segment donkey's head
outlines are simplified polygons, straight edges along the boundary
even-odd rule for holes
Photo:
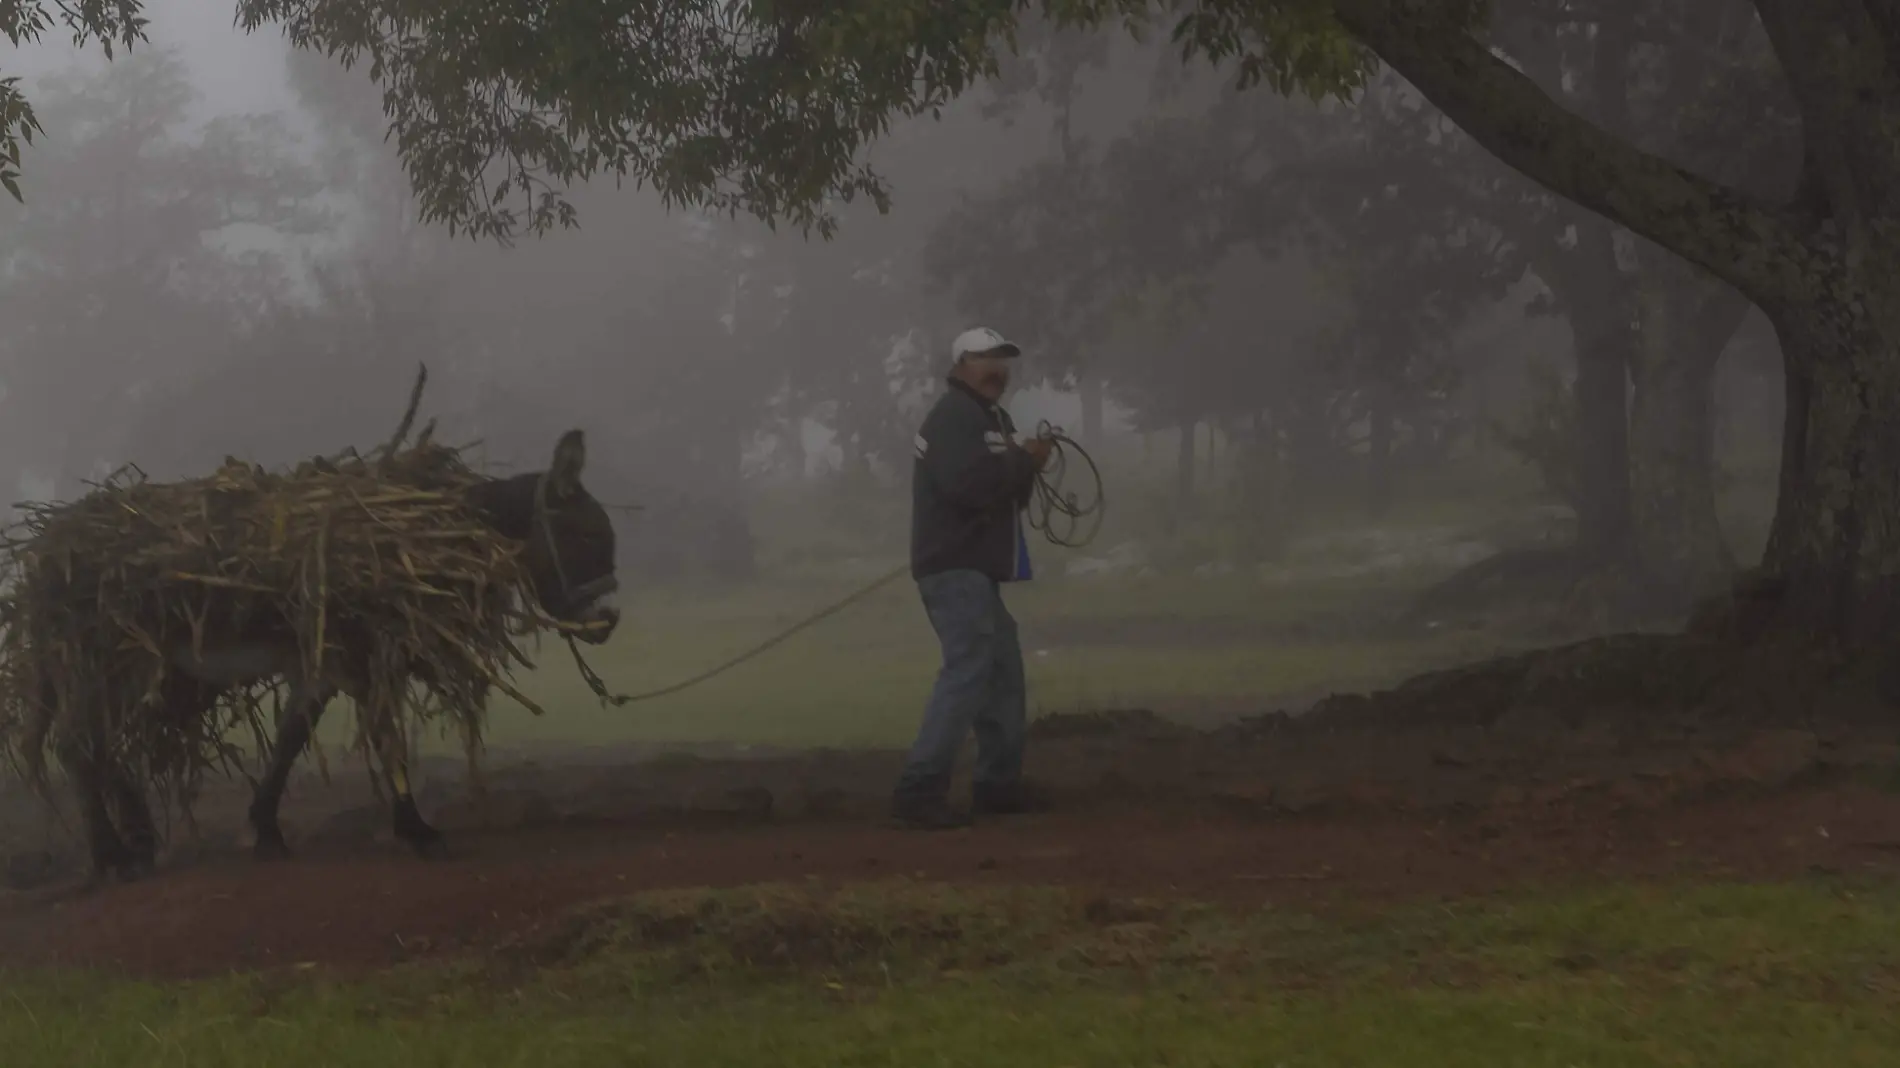
[[[550,467],[544,472],[517,476],[477,486],[472,492],[472,504],[488,517],[500,534],[526,542],[525,561],[542,608],[557,620],[576,626],[576,636],[595,645],[607,640],[618,623],[615,533],[606,509],[582,486],[581,476],[585,461],[584,434],[572,429],[557,442]]]

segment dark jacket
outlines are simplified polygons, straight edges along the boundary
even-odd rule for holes
[[[954,378],[949,388],[928,413],[915,440],[911,545],[911,574],[919,579],[951,570],[976,570],[1001,583],[1015,574],[1020,529],[1019,514],[1031,496],[1037,469],[1031,455],[1012,443],[1015,427],[1006,412]]]

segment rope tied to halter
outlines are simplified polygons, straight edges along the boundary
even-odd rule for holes
[[[1106,506],[1102,478],[1098,466],[1080,444],[1045,419],[1037,425],[1036,438],[1050,443],[1049,457],[1034,479],[1027,509],[1027,523],[1052,545],[1073,550],[1087,546],[1100,531]],[[604,705],[619,707],[670,696],[708,682],[782,645],[795,636],[857,604],[910,572],[908,563],[893,570],[747,650],[693,676],[663,687],[634,694],[616,694],[586,661],[572,633],[563,633],[582,679]],[[1064,488],[1071,471],[1085,472],[1093,488],[1083,494]]]

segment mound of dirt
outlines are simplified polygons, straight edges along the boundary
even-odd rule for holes
[[[1721,679],[1721,666],[1713,648],[1672,636],[1618,635],[1520,654],[1418,676],[1388,690],[1367,694],[1336,695],[1320,702],[1297,720],[1302,725],[1332,730],[1388,727],[1455,726],[1491,727],[1529,709],[1544,713],[1568,728],[1590,723],[1616,723],[1633,715],[1649,720],[1657,709],[1691,710],[1702,704]]]
[[[1178,737],[1188,732],[1188,728],[1145,709],[1128,709],[1056,714],[1041,717],[1032,722],[1029,733],[1032,740],[1046,740],[1088,738],[1115,738],[1126,739]]]
[[[1828,649],[1803,643],[1744,645],[1694,631],[1688,634],[1624,634],[1597,638],[1425,674],[1384,691],[1328,696],[1297,717],[1274,715],[1243,721],[1240,732],[1256,736],[1276,732],[1400,730],[1426,727],[1550,731],[1593,729],[1669,737],[1704,727],[1831,731],[1881,726],[1895,719],[1892,696],[1899,693],[1867,658],[1847,659]]]

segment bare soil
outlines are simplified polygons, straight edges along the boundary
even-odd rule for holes
[[[1036,725],[1030,773],[1055,791],[1059,810],[937,835],[885,827],[884,800],[901,758],[894,752],[672,753],[585,751],[495,755],[478,791],[449,763],[429,766],[420,793],[426,813],[452,837],[453,858],[426,864],[394,845],[360,767],[297,781],[284,814],[299,855],[286,863],[254,864],[245,851],[242,784],[218,788],[200,802],[196,835],[179,830],[162,873],[142,883],[82,889],[72,842],[44,824],[41,807],[19,794],[0,801],[8,892],[0,892],[0,964],[84,964],[167,978],[309,963],[356,969],[499,943],[576,905],[646,889],[817,879],[831,883],[896,877],[1065,884],[1090,895],[1179,895],[1227,903],[1344,903],[1458,896],[1608,877],[1667,877],[1710,872],[1745,878],[1890,871],[1900,864],[1900,729],[1875,721],[1717,726],[1685,720],[1569,716],[1563,703],[1539,702],[1536,670],[1445,678],[1371,701],[1334,700],[1310,718],[1267,717],[1203,733],[1140,712],[1051,718]]]

